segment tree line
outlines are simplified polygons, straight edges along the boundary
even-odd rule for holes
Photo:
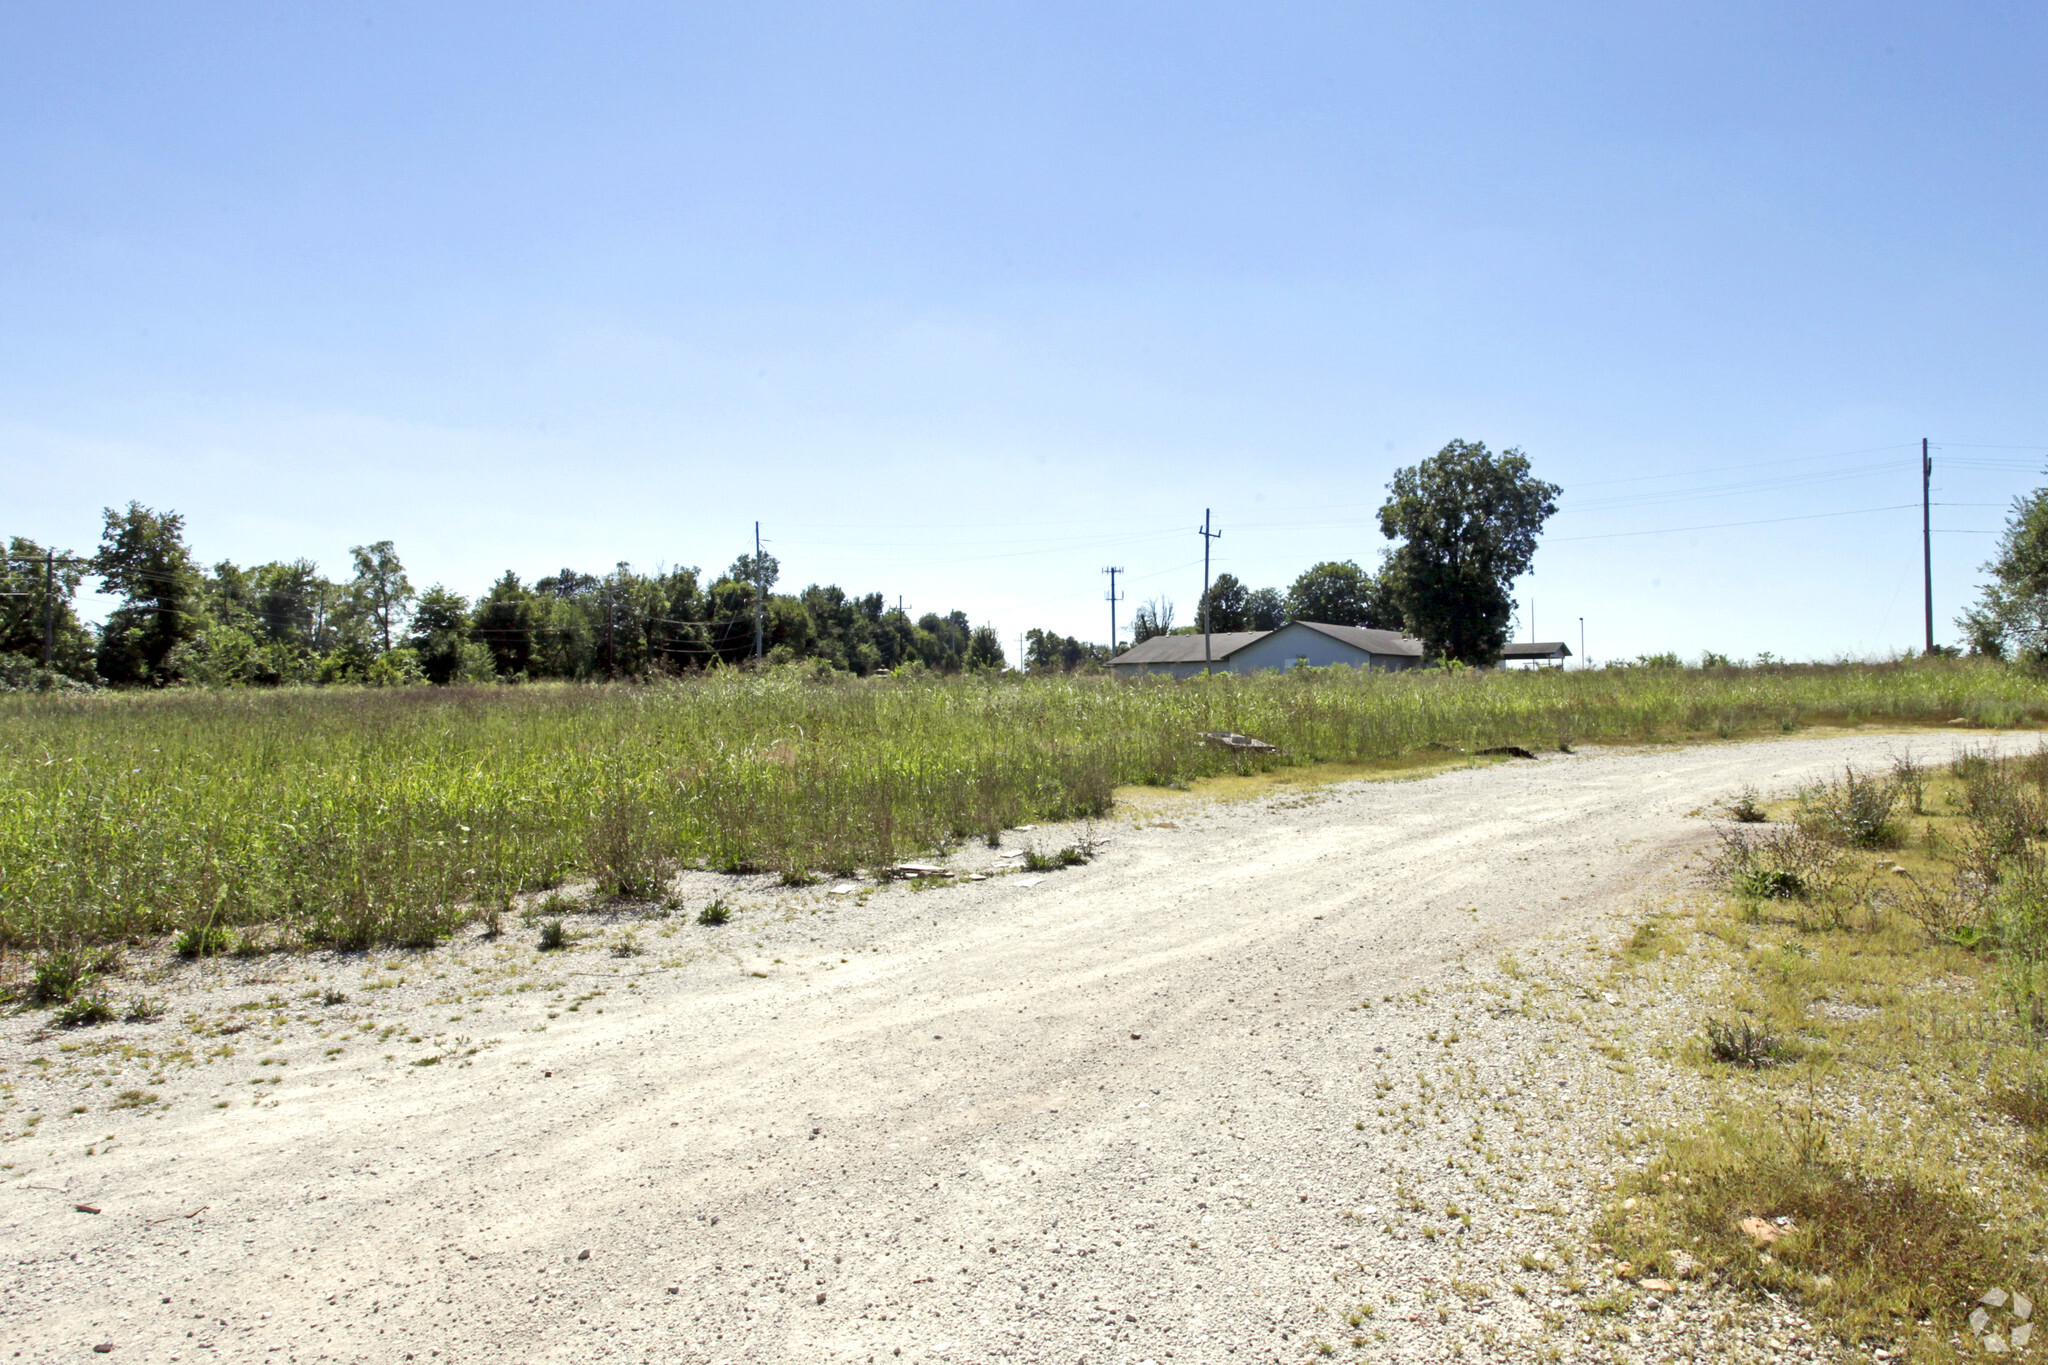
[[[311,560],[203,567],[186,545],[183,517],[134,504],[105,511],[101,544],[90,558],[58,553],[15,537],[0,571],[0,687],[106,683],[114,686],[452,683],[551,678],[635,678],[743,663],[755,655],[757,616],[766,662],[804,661],[860,675],[916,667],[946,673],[1007,667],[997,633],[957,610],[912,618],[874,593],[853,597],[832,584],[776,594],[780,566],[773,556],[744,554],[709,582],[695,566],[643,573],[622,562],[603,575],[564,569],[528,584],[509,570],[475,601],[439,584],[417,593],[391,541],[353,547],[349,577],[329,580]],[[1513,621],[1512,582],[1527,569],[1560,489],[1535,477],[1523,453],[1455,440],[1427,460],[1396,472],[1379,513],[1380,530],[1395,545],[1370,572],[1351,560],[1320,562],[1286,589],[1251,589],[1227,572],[1211,583],[1191,624],[1176,626],[1170,600],[1144,602],[1134,613],[1135,640],[1187,629],[1267,630],[1294,619],[1404,631],[1422,640],[1431,658],[1481,665],[1497,662]],[[1036,628],[1023,636],[1021,666],[1032,672],[1067,672],[1106,664],[1108,648]],[[96,629],[79,621],[72,601],[86,576],[122,601]]]
[[[504,680],[641,678],[746,662],[755,655],[758,604],[763,657],[772,664],[806,659],[860,675],[916,667],[941,672],[1002,668],[1007,663],[997,635],[957,610],[912,618],[874,593],[853,597],[836,586],[814,584],[795,594],[775,593],[780,567],[773,555],[744,554],[709,582],[695,566],[643,573],[622,562],[604,575],[565,569],[528,584],[509,570],[475,601],[440,584],[416,591],[392,541],[353,547],[349,577],[330,580],[307,558],[243,568],[226,560],[205,568],[190,551],[181,515],[134,504],[105,511],[101,544],[91,557],[61,554],[21,536],[12,538],[0,574],[0,687],[474,683]],[[122,601],[97,628],[80,621],[73,599],[88,576]]]

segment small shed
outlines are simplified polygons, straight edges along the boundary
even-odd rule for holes
[[[1519,664],[1534,666],[1563,666],[1565,660],[1574,655],[1564,642],[1519,642],[1507,644],[1503,649],[1500,662],[1504,665]]]

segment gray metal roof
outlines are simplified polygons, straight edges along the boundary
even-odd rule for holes
[[[1426,649],[1421,641],[1397,632],[1364,627],[1343,626],[1303,621],[1288,622],[1315,631],[1374,655],[1422,658]]]
[[[1572,657],[1572,652],[1564,642],[1522,642],[1506,644],[1503,649],[1501,657],[1505,660],[1512,659],[1558,659]]]
[[[1155,636],[1134,646],[1112,659],[1112,665],[1157,666],[1173,664],[1201,664],[1204,660],[1204,638],[1200,633]],[[1264,631],[1216,632],[1211,636],[1213,661],[1221,662],[1230,654],[1270,634]]]

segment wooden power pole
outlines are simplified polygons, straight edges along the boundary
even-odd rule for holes
[[[1209,597],[1210,581],[1210,554],[1211,542],[1221,536],[1222,532],[1210,530],[1211,510],[1206,508],[1203,527],[1197,529],[1204,539],[1204,585],[1201,603],[1201,611],[1204,647],[1205,674],[1213,672]]]
[[[1924,653],[1930,657],[1935,649],[1931,562],[1931,459],[1928,440],[1923,437],[1922,447],[1923,501],[1923,573],[1925,638]]]
[[[1111,630],[1109,640],[1109,650],[1112,657],[1116,654],[1118,637],[1117,614],[1117,605],[1119,598],[1117,587],[1117,576],[1125,570],[1120,566],[1103,567],[1102,572],[1110,576],[1110,586],[1107,596],[1110,606],[1110,614]]]
[[[765,595],[765,567],[762,555],[762,546],[760,534],[760,524],[757,520],[755,524],[756,554],[755,564],[756,586],[755,621],[755,642],[754,657],[759,661],[764,655]]]

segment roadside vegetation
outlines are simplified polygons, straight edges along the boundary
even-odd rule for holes
[[[1647,1284],[1704,1277],[1754,1293],[1792,1296],[1849,1342],[1903,1351],[1912,1360],[1975,1358],[2028,1347],[2048,1280],[2048,835],[2048,747],[2018,759],[1972,754],[1935,769],[1901,756],[1888,773],[1851,772],[1762,810],[1751,793],[1737,799],[1737,814],[1767,814],[1726,827],[1715,873],[1726,894],[1703,911],[1689,943],[1666,927],[1638,933],[1633,970],[1661,975],[1696,1004],[1698,1033],[1678,1050],[1706,1086],[1703,1112],[1617,1192],[1608,1238]]]
[[[474,919],[494,924],[518,895],[576,880],[623,899],[654,899],[678,867],[777,871],[792,881],[871,868],[1027,823],[1104,815],[1118,785],[1182,786],[1201,777],[1324,762],[1395,761],[1436,747],[1469,752],[1508,744],[1550,752],[1585,740],[1634,742],[1781,732],[1819,723],[2026,725],[2048,714],[2048,691],[2033,673],[1990,663],[1932,660],[1910,665],[1598,672],[1358,674],[1347,669],[1173,682],[983,677],[819,680],[800,670],[714,674],[647,687],[564,686],[190,692],[0,696],[0,949],[45,952],[168,933],[186,953],[433,943]],[[1280,752],[1247,754],[1204,744],[1202,731],[1257,734]]]

